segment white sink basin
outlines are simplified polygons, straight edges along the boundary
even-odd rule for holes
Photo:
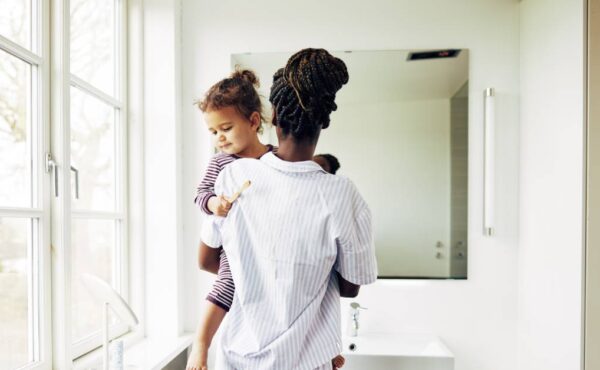
[[[434,336],[425,334],[394,334],[361,333],[356,337],[343,337],[343,349],[342,353],[346,358],[346,363],[343,370],[450,370],[454,370],[454,355],[443,343],[440,339]]]

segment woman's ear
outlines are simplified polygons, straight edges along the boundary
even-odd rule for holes
[[[261,117],[259,113],[258,112],[254,112],[250,115],[249,119],[252,128],[256,131],[258,131],[260,127],[261,123]]]

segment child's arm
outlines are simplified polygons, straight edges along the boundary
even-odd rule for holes
[[[217,197],[214,190],[215,183],[218,176],[226,164],[230,163],[234,159],[218,154],[211,158],[203,178],[197,188],[197,194],[194,202],[201,208],[204,213],[209,214],[214,214],[218,216],[226,216],[231,206],[223,197]]]

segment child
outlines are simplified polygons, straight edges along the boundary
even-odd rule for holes
[[[255,88],[258,84],[258,79],[251,70],[237,70],[229,77],[212,86],[198,106],[204,114],[205,121],[215,140],[215,146],[221,151],[212,158],[202,181],[198,187],[195,202],[206,213],[226,217],[232,205],[225,197],[214,194],[214,182],[224,166],[239,158],[258,158],[270,151],[276,151],[276,147],[261,144],[257,135],[261,129],[261,125],[264,120],[260,98]],[[207,297],[209,304],[198,330],[187,365],[186,370],[206,370],[208,350],[215,334],[232,303],[235,288],[225,253],[221,249],[220,262],[217,273],[217,277],[212,290]],[[341,355],[332,360],[333,368],[343,367],[344,359]]]
[[[313,157],[313,160],[323,168],[327,172],[331,174],[335,174],[340,167],[338,159],[334,156],[330,154],[318,154]]]

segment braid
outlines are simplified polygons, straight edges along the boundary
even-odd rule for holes
[[[338,90],[348,82],[348,72],[343,61],[333,56],[323,49],[304,49],[291,56],[284,69],[278,70],[273,77],[273,84],[271,89],[270,100],[274,107],[276,115],[276,125],[280,126],[283,131],[284,135],[292,134],[295,139],[314,138],[321,128],[328,128],[330,121],[330,113],[336,110],[335,97]]]

